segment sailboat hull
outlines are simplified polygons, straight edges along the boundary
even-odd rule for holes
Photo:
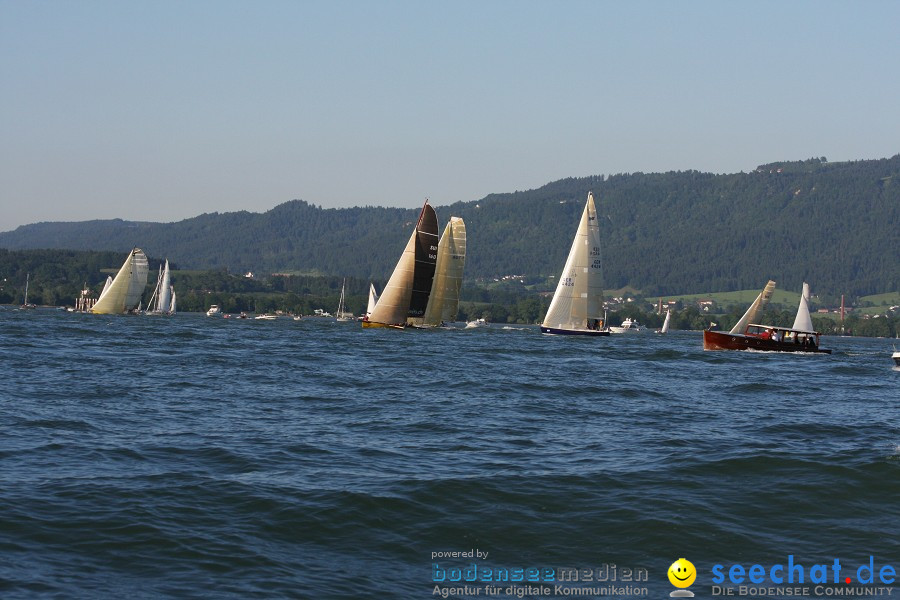
[[[540,328],[542,333],[554,335],[575,335],[595,337],[608,336],[611,334],[608,330],[574,330],[554,328],[542,326]]]
[[[751,336],[705,330],[704,335],[704,350],[748,350],[782,352],[799,352],[831,354],[831,349],[823,349],[790,341],[778,341]]]
[[[377,322],[367,321],[364,320],[362,323],[362,328],[380,328],[401,329],[405,329],[407,325],[403,324],[386,324]]]

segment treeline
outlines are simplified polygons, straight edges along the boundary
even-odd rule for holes
[[[831,163],[822,158],[764,165],[748,173],[717,175],[692,171],[649,174],[637,173],[564,179],[533,190],[491,195],[479,201],[453,204],[436,209],[442,224],[452,215],[465,218],[468,235],[467,278],[476,279],[512,274],[538,276],[559,275],[588,191],[593,189],[603,225],[604,284],[608,289],[629,286],[650,295],[758,288],[771,278],[779,281],[779,288],[799,291],[804,280],[825,296],[864,295],[900,289],[900,154],[888,159]],[[262,214],[245,212],[207,214],[175,223],[139,223],[116,220],[75,223],[38,223],[0,234],[0,246],[8,248],[55,248],[127,251],[137,245],[154,257],[167,257],[184,268],[266,273],[297,272],[369,280],[386,279],[396,262],[418,214],[418,209],[363,207],[325,210],[303,201],[291,201]]]

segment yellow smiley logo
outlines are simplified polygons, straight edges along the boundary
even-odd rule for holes
[[[684,558],[680,558],[670,566],[667,574],[672,585],[679,588],[687,588],[695,581],[697,573],[693,564]]]

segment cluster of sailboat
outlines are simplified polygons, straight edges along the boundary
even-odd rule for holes
[[[176,295],[171,280],[168,259],[160,268],[156,285],[147,310],[141,310],[143,292],[147,284],[149,273],[149,262],[144,252],[139,248],[133,248],[115,277],[109,276],[98,298],[94,301],[88,296],[89,290],[84,290],[76,303],[76,310],[98,314],[112,314],[141,313],[151,315],[173,315],[176,311]]]
[[[462,218],[451,216],[439,237],[436,211],[426,200],[401,256],[380,296],[371,284],[366,313],[361,319],[363,328],[434,328],[456,320],[466,256],[466,227]],[[628,320],[618,327],[608,327],[604,308],[600,225],[593,195],[589,192],[571,247],[548,310],[540,326],[540,332],[551,335],[608,336],[612,333],[627,333],[644,330],[637,322]],[[770,280],[745,314],[729,332],[704,331],[704,348],[710,350],[750,350],[831,353],[819,345],[820,334],[814,330],[809,311],[809,285],[804,283],[795,323],[789,328],[757,324],[756,319],[770,299],[776,284]],[[114,278],[109,277],[99,298],[89,306],[86,302],[82,309],[97,314],[119,314],[140,311],[141,296],[147,282],[149,269],[147,257],[140,248],[134,248]],[[176,295],[170,279],[169,265],[167,260],[160,268],[157,283],[146,314],[169,315],[176,313]],[[336,320],[351,321],[357,318],[345,309],[345,281],[342,285]],[[667,312],[663,326],[657,333],[668,332],[671,314]]]
[[[601,241],[598,217],[592,193],[590,191],[565,265],[558,281],[555,293],[541,327],[543,333],[561,335],[606,336],[613,332],[626,333],[639,330],[640,326],[628,318],[620,327],[606,327],[603,309]],[[808,306],[810,294],[808,284],[804,282],[797,314],[793,326],[789,328],[761,325],[754,322],[774,292],[776,282],[770,281],[737,324],[727,333],[704,330],[704,350],[747,350],[828,353],[832,352],[819,346],[820,333],[813,328]],[[667,312],[663,327],[658,333],[668,332],[671,314]]]
[[[437,216],[433,207],[426,201],[404,250],[381,294],[372,306],[372,295],[375,289],[370,289],[370,300],[367,314],[361,323],[364,328],[391,328],[400,329],[408,327],[427,328],[439,327],[444,323],[455,320],[458,311],[459,297],[466,254],[466,230],[463,218],[451,217],[439,239]]]
[[[144,252],[139,248],[133,248],[114,278],[108,278],[103,290],[97,300],[87,311],[96,314],[121,314],[137,311],[141,303],[142,294],[147,283],[149,271],[149,262]]]

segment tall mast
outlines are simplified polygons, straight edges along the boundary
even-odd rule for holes
[[[841,333],[843,336],[844,332],[844,319],[845,311],[844,296],[842,293],[841,302],[841,308],[840,312],[841,324]]]

